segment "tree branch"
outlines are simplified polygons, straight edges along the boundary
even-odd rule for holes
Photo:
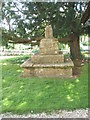
[[[33,38],[29,39],[31,40],[20,37],[16,36],[12,36],[6,33],[5,34],[2,30],[2,37],[9,42],[9,41],[15,43],[22,43],[26,44],[24,43],[29,44],[34,44],[32,45],[36,44],[34,45],[38,44],[43,37]]]
[[[19,43],[28,44],[37,45],[35,44],[39,45],[41,39],[45,38],[43,37],[39,37],[35,38],[27,39],[20,37],[12,35],[14,36],[12,36],[6,33],[2,32],[2,34],[3,38],[7,40],[8,42]],[[75,34],[71,34],[69,35],[64,38],[59,38],[58,41],[60,42],[64,42],[65,43],[70,42],[74,40],[76,36]]]
[[[89,0],[87,8],[84,13],[81,19],[81,23],[85,24],[85,22],[89,19],[90,15],[90,2]]]

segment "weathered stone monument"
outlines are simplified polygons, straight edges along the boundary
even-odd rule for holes
[[[53,31],[51,25],[50,25],[46,27],[45,32],[45,38],[41,40],[40,45],[40,53],[35,55],[34,55],[24,63],[20,66],[25,69],[24,70],[23,76],[28,76],[26,77],[30,76],[33,77],[31,76],[40,77],[71,77],[72,75],[72,67],[74,66],[73,63],[70,58],[67,60],[62,53],[59,53],[59,43],[57,39],[53,37]]]

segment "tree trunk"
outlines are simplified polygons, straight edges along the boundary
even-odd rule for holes
[[[80,47],[79,40],[79,36],[75,37],[74,36],[72,42],[69,42],[70,48],[71,58],[73,61],[75,66],[80,66],[81,64],[81,56]]]

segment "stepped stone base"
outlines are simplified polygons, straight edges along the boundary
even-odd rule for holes
[[[39,64],[47,64],[54,63],[52,64],[60,63],[64,63],[64,55],[63,54],[61,55],[35,55],[31,57],[32,63]]]
[[[72,75],[72,71],[73,63],[72,62],[57,64],[35,64],[31,63],[31,60],[30,59],[28,60],[23,64],[22,65],[21,67],[25,69],[24,70],[23,76],[26,77],[33,77],[31,76],[38,77],[71,77]]]
[[[31,59],[27,60],[26,62],[21,65],[23,66],[21,66],[24,70],[23,76],[26,77],[34,77],[32,76],[37,77],[58,77],[62,78],[67,77],[71,77],[72,75],[72,68],[74,65],[70,58],[65,59],[63,54],[60,54],[59,51],[59,43],[57,39],[53,37],[53,33],[51,25],[50,25],[45,28],[45,38],[40,41],[40,53],[37,55],[32,56]]]
[[[72,68],[65,69],[55,68],[29,68],[31,69],[27,68],[29,69],[24,69],[23,77],[60,77],[60,78],[64,77],[62,78],[67,77],[65,78],[69,77],[72,77]]]

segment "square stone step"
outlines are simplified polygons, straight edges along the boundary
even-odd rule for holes
[[[62,54],[60,55],[35,55],[31,57],[31,59],[32,63],[37,64],[53,64],[64,63],[64,55]]]
[[[58,77],[63,78],[72,77],[72,68],[65,69],[63,68],[54,68],[50,67],[52,68],[31,68],[25,69],[24,67],[24,71],[23,76],[26,77],[33,77],[31,76],[36,77]]]

